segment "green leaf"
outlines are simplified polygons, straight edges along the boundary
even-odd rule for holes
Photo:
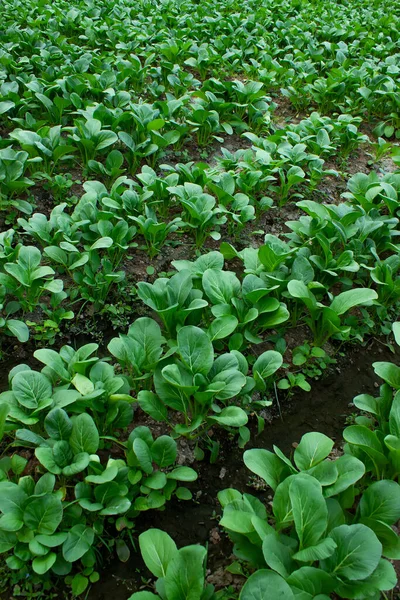
[[[356,306],[369,304],[378,298],[378,294],[374,290],[367,288],[356,288],[343,292],[335,297],[330,307],[337,315],[341,315]]]
[[[66,412],[60,408],[56,407],[49,412],[44,420],[44,424],[46,431],[49,436],[55,440],[68,440],[71,434],[72,430],[72,423]]]
[[[90,394],[94,391],[94,385],[90,379],[80,373],[76,373],[74,377],[71,381],[72,385],[76,388],[78,392],[84,396]]]
[[[12,390],[17,401],[26,408],[36,410],[42,401],[51,398],[52,392],[52,387],[50,382],[44,374],[30,370],[28,371],[20,371],[13,377],[12,384]]]
[[[355,457],[345,454],[333,462],[333,463],[337,470],[337,480],[331,485],[324,487],[323,492],[325,497],[330,497],[335,496],[344,491],[361,479],[365,473],[365,468],[364,463]]]
[[[400,389],[400,367],[391,363],[387,362],[374,362],[373,365],[374,370],[377,375],[392,387],[396,389]]]
[[[291,573],[295,567],[295,563],[292,559],[293,551],[286,545],[280,542],[278,537],[275,533],[267,535],[266,536],[263,541],[262,548],[263,554],[267,565],[282,576],[286,578]]]
[[[148,477],[143,481],[143,485],[151,489],[163,489],[165,486],[167,482],[167,478],[165,473],[160,471],[155,471],[157,472],[154,472]]]
[[[231,335],[238,325],[238,321],[236,317],[232,315],[226,315],[218,318],[213,321],[210,326],[207,332],[209,336],[212,341],[216,340],[223,339]]]
[[[15,533],[13,532],[3,531],[0,527],[0,553],[5,553],[12,549],[16,544],[17,542],[17,538]]]
[[[359,505],[360,516],[363,518],[369,518],[378,520],[390,525],[395,524],[400,518],[400,486],[397,482],[386,480],[382,480],[372,483],[364,492]]]
[[[213,364],[214,354],[212,343],[206,333],[200,328],[193,326],[187,326],[181,328],[178,333],[177,338],[179,352],[184,363],[193,374],[199,373],[206,375],[210,370]]]
[[[79,524],[72,527],[68,533],[66,540],[63,544],[62,551],[64,559],[69,562],[74,562],[78,560],[92,547],[94,540],[94,533],[93,529],[82,524]]]
[[[35,539],[42,545],[48,547],[52,548],[57,546],[62,545],[67,537],[67,532],[61,532],[51,535],[47,535],[43,534],[37,535]]]
[[[269,570],[261,569],[249,577],[242,589],[239,598],[241,600],[294,600],[294,596],[290,587],[280,575]]]
[[[154,441],[151,446],[151,455],[154,462],[160,467],[166,467],[174,464],[177,458],[177,446],[175,440],[168,436],[164,435],[165,436],[161,436]]]
[[[303,474],[298,474],[292,482],[289,488],[289,494],[293,512],[293,517],[297,534],[300,542],[300,550],[309,546],[315,546],[326,529],[328,520],[328,511],[325,500],[322,494],[322,488],[319,482],[311,476]]]
[[[264,449],[252,449],[245,451],[243,457],[246,467],[251,471],[260,477],[266,482],[268,486],[275,490],[282,481],[291,474],[292,471],[289,468],[284,462],[273,453]]]
[[[27,342],[29,338],[29,329],[25,323],[19,320],[13,319],[8,319],[6,325],[10,332],[22,343]]]
[[[92,454],[96,453],[99,447],[99,434],[94,421],[91,416],[85,413],[83,413],[73,418],[73,424],[71,436],[69,442],[74,453],[87,452],[88,454]]]
[[[43,556],[36,557],[32,562],[32,567],[35,573],[42,575],[49,571],[54,564],[57,556],[55,552],[51,552]]]
[[[331,597],[329,596],[322,596],[322,594],[330,594],[334,589],[335,583],[332,577],[322,570],[315,567],[304,566],[290,574],[287,580],[291,587],[304,592],[316,600],[324,600]],[[296,590],[294,595],[297,597]],[[299,593],[299,598],[303,598],[302,597]]]
[[[269,350],[260,355],[254,364],[253,368],[253,372],[256,371],[262,379],[266,379],[275,373],[281,366],[283,362],[283,358],[280,353],[272,350]]]
[[[145,473],[151,474],[153,470],[152,463],[152,455],[150,449],[148,445],[144,440],[140,438],[136,438],[133,442],[133,450],[139,463],[141,467]]]
[[[181,481],[190,482],[195,481],[198,477],[198,476],[195,470],[189,467],[184,466],[180,466],[167,473],[167,478],[169,479]]]
[[[203,593],[204,585],[204,567],[203,565],[206,554],[206,549],[200,546],[186,546],[178,551],[172,558],[169,563],[166,572],[164,584],[167,598],[172,598],[175,600],[200,600]]]
[[[297,467],[301,470],[306,470],[316,465],[326,458],[330,453],[333,447],[334,443],[330,438],[321,433],[315,432],[311,432],[302,436],[301,440],[294,453],[294,461]]]
[[[301,562],[313,562],[327,558],[332,555],[337,546],[332,538],[325,538],[317,543],[316,545],[307,547],[295,553],[293,556],[294,559]]]
[[[165,532],[158,529],[150,529],[139,535],[139,544],[143,559],[148,569],[158,578],[165,577],[168,566],[173,558],[177,555],[177,549],[175,544],[171,537]]]
[[[41,362],[50,368],[64,381],[70,381],[70,375],[68,371],[65,366],[64,362],[59,354],[53,350],[49,349],[39,349],[34,352],[34,357]]]
[[[157,421],[166,421],[168,416],[167,408],[155,393],[145,390],[141,390],[138,395],[138,402],[141,409],[148,414]]]
[[[337,545],[337,547],[333,555],[321,562],[321,567],[326,571],[337,577],[347,579],[351,581],[364,579],[373,573],[379,563],[382,552],[382,546],[374,532],[364,525],[360,524],[342,525],[332,530],[329,535]]]
[[[58,496],[52,495],[48,495],[35,498],[31,498],[26,504],[24,512],[24,522],[26,526],[40,534],[51,535],[53,534],[61,522],[63,514],[62,503]]]
[[[123,539],[120,538],[116,540],[116,549],[119,560],[124,563],[128,561],[130,557],[130,552],[129,548]]]
[[[235,406],[228,406],[223,409],[218,415],[214,415],[209,418],[223,425],[233,427],[241,427],[245,425],[248,421],[248,417],[245,411],[239,407]]]
[[[75,596],[78,596],[82,594],[87,588],[89,584],[89,579],[83,575],[79,573],[77,573],[73,578],[71,583],[72,591]]]
[[[10,407],[9,406],[6,402],[2,402],[0,405],[0,443],[5,433],[5,426],[8,414],[9,414]]]
[[[87,483],[93,483],[97,485],[110,482],[110,481],[114,480],[118,473],[118,466],[114,461],[99,475],[89,475],[84,478]]]
[[[392,325],[393,332],[396,343],[396,344],[400,346],[400,322],[394,322]]]
[[[193,497],[191,492],[188,488],[184,487],[178,487],[176,490],[175,494],[178,499],[187,501],[192,499],[192,497]]]
[[[130,596],[128,600],[160,600],[160,597],[157,595],[147,591],[140,591],[142,592],[137,592]]]

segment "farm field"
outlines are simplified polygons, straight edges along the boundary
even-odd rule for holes
[[[0,503],[0,599],[175,600],[399,600],[400,432],[400,3],[386,1],[283,0],[279,3],[229,0],[73,0],[2,0],[0,7]]]

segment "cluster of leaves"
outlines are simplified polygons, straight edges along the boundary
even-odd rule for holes
[[[65,345],[59,353],[45,349],[36,351],[36,358],[45,364],[41,372],[31,370],[27,365],[20,365],[10,372],[10,390],[0,395],[1,433],[15,438],[11,446],[29,449],[38,465],[39,478],[23,474],[27,467],[28,460],[17,454],[0,458],[0,553],[7,553],[6,564],[10,569],[18,571],[21,580],[28,576],[40,581],[51,576],[64,576],[76,595],[82,593],[90,583],[97,580],[98,547],[115,548],[121,560],[128,561],[135,518],[143,511],[162,508],[173,495],[182,500],[191,499],[191,491],[177,483],[194,481],[198,476],[191,467],[177,466],[178,451],[175,440],[165,435],[154,439],[149,427],[135,427],[124,442],[116,437],[125,433],[133,418],[132,399],[128,382],[122,377],[117,377],[112,366],[94,356],[97,346],[90,343],[76,351]],[[112,458],[113,443],[121,448],[118,458]]]
[[[327,600],[332,597],[365,599],[380,598],[395,587],[397,582],[396,572],[390,561],[400,559],[400,538],[394,526],[400,517],[399,452],[398,435],[400,423],[398,405],[400,392],[399,367],[391,363],[374,364],[375,372],[385,380],[377,399],[365,394],[354,399],[356,406],[369,415],[357,417],[357,424],[345,429],[344,434],[347,443],[341,456],[331,454],[335,442],[323,434],[315,432],[305,434],[296,447],[291,461],[276,445],[273,452],[263,449],[246,450],[244,461],[249,470],[259,477],[273,494],[273,501],[267,503],[261,498],[230,488],[219,492],[218,498],[224,510],[220,524],[226,531],[234,544],[234,553],[246,570],[236,563],[235,572],[251,573],[240,592],[240,600],[253,600],[262,596],[271,600],[300,598],[306,600]],[[177,550],[175,543],[166,533],[157,529],[150,529],[139,536],[140,549],[146,566],[157,579],[155,584],[156,594],[145,591],[134,593],[129,600],[175,600],[183,597],[198,600],[218,597],[213,587],[205,583],[206,549],[200,546],[188,546]],[[393,326],[396,339],[400,343],[399,322]]]
[[[400,173],[357,173],[349,179],[342,201],[322,204],[324,178],[335,177],[361,145],[370,144],[372,164],[390,155],[399,166],[399,153],[387,140],[399,139],[399,9],[390,2],[281,2],[279,6],[233,0],[165,0],[161,8],[153,2],[40,1],[4,0],[1,5],[0,92],[0,211],[9,229],[0,233],[0,334],[26,344],[31,334],[40,347],[33,355],[44,366],[41,371],[20,364],[9,372],[9,390],[0,395],[0,438],[5,436],[6,452],[0,460],[0,551],[17,578],[36,584],[63,576],[77,596],[98,579],[99,547],[115,548],[120,560],[128,560],[135,519],[143,510],[161,509],[171,497],[188,501],[192,493],[182,483],[196,480],[194,469],[177,465],[177,437],[195,440],[195,457],[202,458],[204,444],[215,461],[219,447],[217,425],[237,435],[242,449],[250,439],[248,417],[254,413],[262,430],[262,411],[279,391],[311,390],[307,377],[317,377],[331,360],[325,343],[362,342],[367,334],[388,334],[400,306],[399,210]],[[245,462],[275,490],[272,516],[258,499],[231,490],[221,493],[225,525],[236,543],[237,555],[259,569],[242,589],[244,600],[263,585],[269,596],[324,597],[333,592],[344,597],[373,597],[393,586],[393,571],[385,558],[398,558],[398,540],[391,526],[398,517],[398,488],[400,433],[398,410],[400,378],[397,366],[377,363],[375,372],[385,380],[378,398],[359,396],[354,403],[365,413],[345,431],[346,455],[335,461],[326,460],[333,445],[323,436],[305,437],[291,462],[279,451],[249,450]],[[211,600],[215,590],[205,584],[205,549],[195,546],[179,550],[167,535],[152,529],[138,539],[146,565],[157,578],[157,594],[164,600]],[[49,350],[68,323],[79,329],[84,315],[99,314],[112,321],[122,301],[129,316],[99,359],[97,343]],[[171,272],[131,285],[137,316],[127,301],[127,265],[144,249],[152,261],[168,245],[188,244],[199,258],[173,261]],[[239,238],[245,227],[256,226],[290,201],[301,218],[286,223],[281,235],[266,234],[258,248]],[[155,438],[148,427],[130,428],[135,404],[172,433]],[[308,116],[295,123],[281,123],[279,94]],[[293,349],[287,347],[288,330],[305,324],[308,341]],[[218,154],[210,164],[188,160],[193,144],[202,159],[217,147]],[[378,141],[372,144],[361,128],[363,118],[373,122]],[[352,565],[346,558],[359,542],[367,548]],[[223,240],[220,250],[199,254],[209,240]],[[154,600],[154,595],[140,591],[133,600]],[[50,211],[39,200],[44,191],[51,203]],[[22,448],[29,460],[11,450]]]

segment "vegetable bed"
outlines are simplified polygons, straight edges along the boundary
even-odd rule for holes
[[[305,600],[398,598],[400,491],[400,224],[400,46],[399,7],[387,2],[283,1],[277,4],[230,0],[100,1],[5,0],[0,7],[0,351],[2,366],[0,390],[0,595],[5,598],[113,598],[120,600]]]

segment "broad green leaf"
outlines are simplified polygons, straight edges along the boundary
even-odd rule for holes
[[[24,510],[24,522],[27,527],[40,534],[51,535],[53,534],[61,522],[63,514],[62,503],[58,496],[48,494],[44,496],[36,498],[31,498],[27,503]]]
[[[29,340],[29,329],[25,323],[19,320],[13,319],[8,319],[6,324],[9,330],[19,341],[23,343]]]
[[[210,418],[214,421],[218,422],[222,425],[233,427],[241,427],[245,425],[248,421],[248,417],[245,411],[239,407],[234,406],[230,406],[224,408],[218,415],[214,415]]]
[[[205,577],[204,572],[204,562],[206,555],[206,549],[198,545],[196,546],[187,546],[181,549],[173,556],[168,565],[164,582],[166,594],[167,598],[174,598],[174,600],[200,600],[203,593]]]
[[[375,373],[392,387],[396,389],[400,389],[400,367],[394,364],[387,362],[374,362],[373,366]]]
[[[300,550],[317,544],[322,535],[326,529],[328,520],[328,511],[325,500],[322,494],[322,488],[319,482],[311,476],[303,474],[295,476],[289,488],[289,494],[293,512],[293,517],[297,534],[300,544]]]
[[[342,525],[332,530],[329,535],[337,545],[335,552],[328,558],[321,562],[321,567],[326,571],[334,576],[347,579],[351,581],[364,579],[373,573],[380,561],[382,550],[382,546],[374,532],[364,525],[360,524]]]
[[[232,315],[226,315],[218,318],[213,321],[207,331],[211,341],[223,339],[231,335],[236,328],[238,323],[238,321],[236,317]]]
[[[257,359],[253,366],[253,372],[256,371],[262,379],[266,379],[275,373],[281,366],[283,362],[283,358],[280,353],[272,350],[269,350],[260,355]]]
[[[286,545],[279,541],[279,537],[274,534],[270,534],[265,537],[263,541],[262,549],[265,560],[268,566],[285,578],[294,570],[295,564],[292,559],[293,551]]]
[[[378,520],[390,525],[395,524],[400,518],[400,485],[396,482],[388,480],[382,480],[373,483],[366,489],[362,496],[359,506],[360,516],[363,518],[369,518]]]
[[[261,569],[249,577],[242,589],[239,598],[241,600],[294,600],[295,597],[288,583],[278,574],[272,571]]]
[[[355,457],[345,454],[333,462],[337,470],[337,479],[333,484],[323,488],[323,493],[325,497],[330,497],[335,496],[344,491],[361,479],[365,473],[365,468],[364,463]]]
[[[9,414],[10,407],[9,406],[6,402],[2,402],[0,405],[0,443],[5,433],[5,426],[8,414]]]
[[[44,425],[47,433],[52,439],[57,440],[68,440],[71,434],[72,430],[72,423],[66,412],[60,408],[56,407],[49,412],[46,417],[44,421]]]
[[[357,288],[343,292],[335,297],[330,307],[337,315],[341,315],[345,313],[353,307],[368,304],[377,299],[379,295],[374,290],[367,288]]]
[[[175,440],[168,436],[161,436],[152,443],[151,448],[151,455],[154,462],[160,467],[166,467],[171,465],[175,463],[177,456],[177,446]]]
[[[178,333],[177,338],[179,352],[184,363],[188,367],[192,374],[200,373],[206,375],[210,370],[212,366],[214,358],[214,353],[212,343],[204,330],[194,326],[187,326],[181,328]]]
[[[149,529],[139,536],[139,544],[143,559],[148,569],[158,578],[165,577],[169,563],[176,555],[178,551],[174,542],[170,536],[165,532],[158,529]]]
[[[74,562],[78,560],[91,548],[94,541],[94,533],[93,529],[82,524],[78,524],[73,526],[68,533],[62,547],[62,551],[64,559],[69,562]]]
[[[144,472],[149,474],[153,472],[152,461],[152,455],[150,449],[148,445],[144,440],[140,438],[136,438],[133,442],[133,450],[141,467],[144,471]]]
[[[260,477],[266,482],[268,486],[275,490],[281,481],[290,475],[292,471],[289,468],[284,462],[273,453],[264,449],[252,449],[245,451],[243,456],[244,462],[248,469]]]
[[[318,568],[309,566],[304,566],[299,569],[291,573],[287,579],[287,581],[291,587],[304,592],[311,595],[312,599],[320,598],[319,594],[329,594],[334,590],[335,584],[334,580],[329,574]],[[327,598],[331,596],[323,596]],[[294,596],[297,596],[296,591]]]
[[[35,558],[32,562],[32,567],[34,572],[40,575],[42,575],[49,571],[54,564],[57,556],[55,552],[51,552],[43,556],[39,556]]]
[[[23,512],[25,503],[28,497],[21,487],[14,483],[7,481],[0,481],[0,510],[3,514],[14,513],[22,519]]]
[[[392,325],[393,332],[396,343],[400,346],[400,322],[394,322]]]
[[[327,558],[332,555],[336,548],[336,544],[332,538],[326,538],[319,541],[316,545],[307,547],[295,553],[293,556],[294,559],[301,562],[313,562]]]
[[[315,432],[310,432],[302,436],[301,440],[294,453],[294,461],[299,470],[306,470],[316,465],[326,458],[330,453],[333,447],[334,443],[330,438],[321,433]]]
[[[52,387],[50,382],[44,374],[31,370],[29,371],[19,371],[14,377],[12,381],[12,390],[17,401],[26,408],[34,410],[38,408],[42,400],[46,400],[52,397]]]
[[[145,390],[141,390],[138,395],[138,403],[142,410],[148,414],[157,421],[166,421],[168,416],[167,408],[162,402],[157,395],[150,391]]]
[[[179,466],[172,470],[171,472],[167,473],[167,478],[175,480],[189,482],[194,481],[199,477],[195,470],[189,467],[183,466]]]
[[[73,424],[71,436],[69,442],[74,453],[87,452],[88,454],[92,454],[96,453],[99,447],[99,434],[94,421],[91,416],[85,413],[83,413],[73,418]]]

